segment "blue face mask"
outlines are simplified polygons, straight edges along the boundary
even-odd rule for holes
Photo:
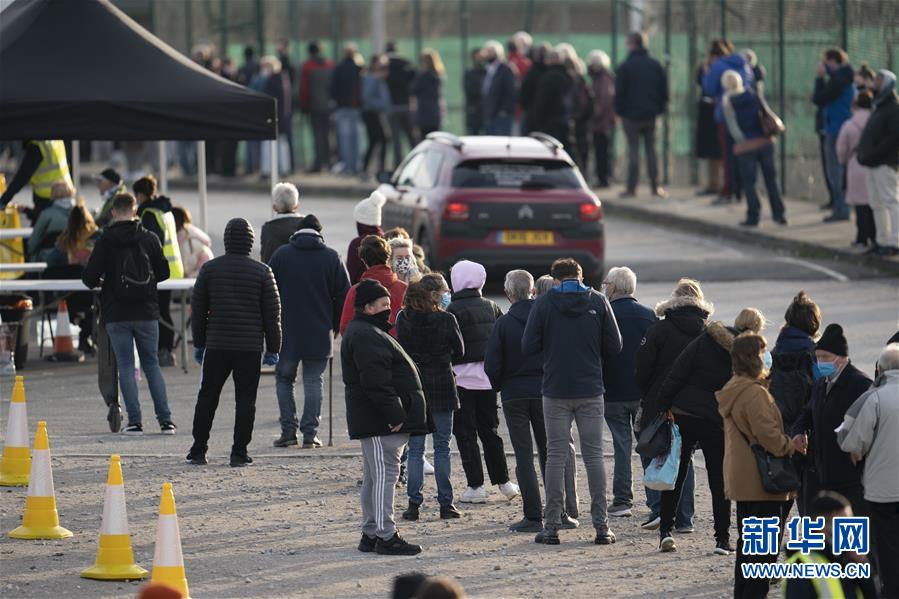
[[[837,372],[837,368],[833,362],[817,362],[817,368],[818,378],[825,378],[833,376]]]
[[[451,302],[451,293],[449,291],[442,293],[441,300],[441,308],[446,310]]]
[[[763,362],[765,366],[766,370],[771,370],[773,363],[772,355],[771,352],[766,350],[763,355]]]

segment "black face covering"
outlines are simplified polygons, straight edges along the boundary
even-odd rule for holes
[[[384,323],[388,323],[392,312],[390,308],[389,308],[381,312],[372,315],[372,317]]]

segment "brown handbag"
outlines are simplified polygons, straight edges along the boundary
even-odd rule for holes
[[[760,104],[760,108],[759,115],[762,132],[765,137],[773,137],[785,133],[785,125],[778,115],[772,110],[760,93],[758,97]]]

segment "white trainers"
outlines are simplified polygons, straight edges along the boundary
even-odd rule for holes
[[[488,494],[484,486],[476,488],[467,487],[463,492],[460,499],[460,503],[475,503],[477,504],[486,503]]]
[[[424,475],[435,475],[435,469],[433,465],[425,458],[423,460],[423,471]]]
[[[631,508],[625,505],[614,505],[609,507],[607,512],[609,516],[616,517],[632,517],[632,512]]]
[[[499,489],[506,498],[511,501],[511,500],[520,495],[520,488],[516,484],[511,481],[507,481],[505,484],[498,485]]]

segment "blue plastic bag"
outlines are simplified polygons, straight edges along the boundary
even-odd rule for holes
[[[647,467],[644,474],[644,484],[647,488],[661,491],[674,490],[679,467],[682,441],[677,424],[671,424],[671,442],[669,452],[665,455],[654,458]]]

